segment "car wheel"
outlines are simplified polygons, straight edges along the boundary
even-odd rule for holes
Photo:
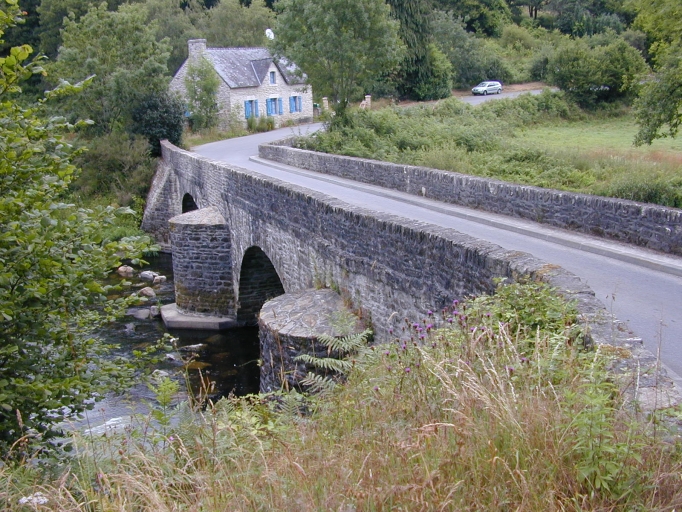
[[[497,94],[501,94],[502,90],[500,88],[497,92]]]
[[[483,95],[486,96],[487,94],[487,90],[483,92]]]

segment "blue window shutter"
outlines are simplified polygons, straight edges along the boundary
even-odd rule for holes
[[[278,103],[278,111],[279,115],[282,115],[284,113],[283,108],[283,101],[282,97],[277,99]]]
[[[246,101],[244,102],[245,112],[245,118],[247,119],[251,117],[251,103],[250,101]]]
[[[297,108],[297,112],[302,112],[302,98],[301,96],[297,96],[296,98]]]
[[[259,117],[259,104],[258,100],[256,100],[254,101],[255,105],[255,117]]]
[[[270,113],[270,99],[266,99],[266,113],[269,117]]]
[[[296,103],[295,98],[294,96],[290,96],[289,99],[289,109],[290,113],[292,113],[296,112]]]

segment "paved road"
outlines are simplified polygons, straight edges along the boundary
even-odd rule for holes
[[[665,256],[640,249],[585,236],[580,236],[533,223],[459,207],[381,188],[277,164],[268,163],[252,157],[258,154],[257,144],[319,129],[320,124],[285,129],[207,144],[193,149],[197,153],[216,160],[220,160],[327,194],[353,204],[451,228],[494,243],[508,249],[528,252],[548,262],[557,264],[581,277],[595,291],[596,295],[620,320],[628,322],[631,329],[643,339],[647,348],[656,354],[660,345],[661,360],[682,388],[682,319],[682,258]]]

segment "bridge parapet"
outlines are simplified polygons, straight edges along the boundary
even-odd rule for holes
[[[682,255],[682,209],[674,208],[620,199],[568,192],[512,183],[448,171],[310,151],[292,147],[294,138],[289,138],[259,146],[259,157],[305,169],[371,184],[458,205],[538,222],[561,228],[633,244],[666,253]]]

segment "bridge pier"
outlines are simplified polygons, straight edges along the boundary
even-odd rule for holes
[[[232,243],[227,223],[216,207],[209,207],[175,216],[169,220],[176,298],[176,303],[161,307],[162,317],[166,326],[175,328],[222,329],[237,326],[236,313],[236,303],[232,275]]]

